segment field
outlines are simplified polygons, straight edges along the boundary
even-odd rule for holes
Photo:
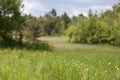
[[[0,49],[0,80],[120,80],[120,47],[116,47],[108,45],[97,45],[79,44],[67,43],[67,38],[61,37],[42,37],[38,39],[40,40],[49,42],[49,44],[54,46],[54,50],[52,51],[43,51],[37,50],[17,49]]]

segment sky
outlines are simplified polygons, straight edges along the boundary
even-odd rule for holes
[[[90,9],[94,12],[98,11],[96,12],[99,13],[109,9],[112,9],[112,5],[113,5],[118,2],[120,2],[120,0],[23,0],[24,7],[23,12],[26,14],[31,14],[37,17],[45,15],[45,13],[49,12],[54,8],[57,12],[58,15],[60,15],[64,13],[64,12],[68,12],[67,13],[71,18],[74,14],[74,16],[78,16],[81,13],[83,13],[86,17],[89,10]]]

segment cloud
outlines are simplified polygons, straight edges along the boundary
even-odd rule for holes
[[[111,6],[115,3],[119,1],[120,0],[108,0],[110,1],[106,0],[107,1],[103,0],[23,0],[24,6],[25,4],[24,13],[28,13],[26,14],[30,13],[35,16],[37,16],[44,15],[45,13],[50,11],[51,9],[52,11],[52,8],[56,9],[56,10],[58,14],[59,15],[60,15],[65,12],[67,12],[69,16],[73,17],[71,16],[75,15],[76,16],[80,14],[80,13],[84,13],[82,14],[87,15],[88,10],[91,9],[92,9],[93,13],[94,12],[96,11],[100,13],[102,11],[106,11],[104,10],[113,8]]]
[[[87,16],[87,13],[88,9],[86,8],[81,9],[83,8],[79,9],[72,9],[71,17],[72,16],[74,16],[72,15],[77,16],[82,13],[83,15]]]
[[[76,9],[72,11],[73,13],[73,15],[78,16],[81,12],[82,11]]]
[[[71,16],[74,16],[72,15],[77,16],[82,13],[82,15],[83,13],[86,17],[90,8],[93,12],[94,14],[97,10],[98,13],[102,13],[100,12],[104,11],[108,9],[112,9],[113,8],[109,5],[94,5],[85,7],[81,8],[77,8],[73,9],[72,10]]]
[[[30,13],[36,15],[35,11],[36,12],[39,12],[37,13],[42,12],[46,11],[44,4],[43,6],[42,3],[39,2],[39,3],[35,1],[26,1],[28,0],[24,1],[26,0],[23,1],[24,7],[24,13],[29,14]]]
[[[112,9],[111,5],[94,5],[89,7],[91,8],[89,9],[97,10],[101,10]]]

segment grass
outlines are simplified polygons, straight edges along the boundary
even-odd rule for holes
[[[56,48],[52,51],[42,51],[38,50],[18,49],[0,49],[0,80],[120,80],[120,51],[119,47],[116,47],[108,45],[95,45],[73,44],[69,44],[65,42],[60,40],[61,38],[57,39],[50,38],[53,39],[53,42],[47,39],[50,44],[54,44],[52,45]],[[61,45],[63,46],[58,46]]]

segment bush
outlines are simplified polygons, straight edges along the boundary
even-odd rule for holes
[[[18,42],[15,40],[11,38],[7,38],[7,41],[2,40],[0,43],[0,47],[3,48],[14,48],[23,49],[36,50],[46,50],[50,51],[54,48],[53,47],[49,45],[49,44],[45,42],[41,42],[36,40],[24,42],[25,43]]]
[[[2,47],[6,48],[4,47],[9,48],[16,48],[14,47],[18,48],[23,47],[23,43],[21,41],[17,41],[11,38],[12,37],[9,37],[5,38],[5,39],[0,41],[0,47]]]
[[[45,42],[41,42],[36,40],[32,41],[31,41],[24,43],[24,48],[28,49],[39,50],[46,50],[50,51],[54,48],[53,47],[49,45],[49,44]]]
[[[112,23],[114,24],[111,25],[109,24],[102,19],[101,20],[98,16],[97,18],[95,15],[88,18],[89,17],[77,17],[75,22],[75,20],[72,20],[70,24],[69,25],[68,29],[66,31],[67,36],[69,36],[69,41],[75,42],[78,43],[87,43],[92,44],[105,43],[115,45],[119,45],[120,47],[120,24],[118,22],[120,21],[120,17],[119,15],[118,21]]]

